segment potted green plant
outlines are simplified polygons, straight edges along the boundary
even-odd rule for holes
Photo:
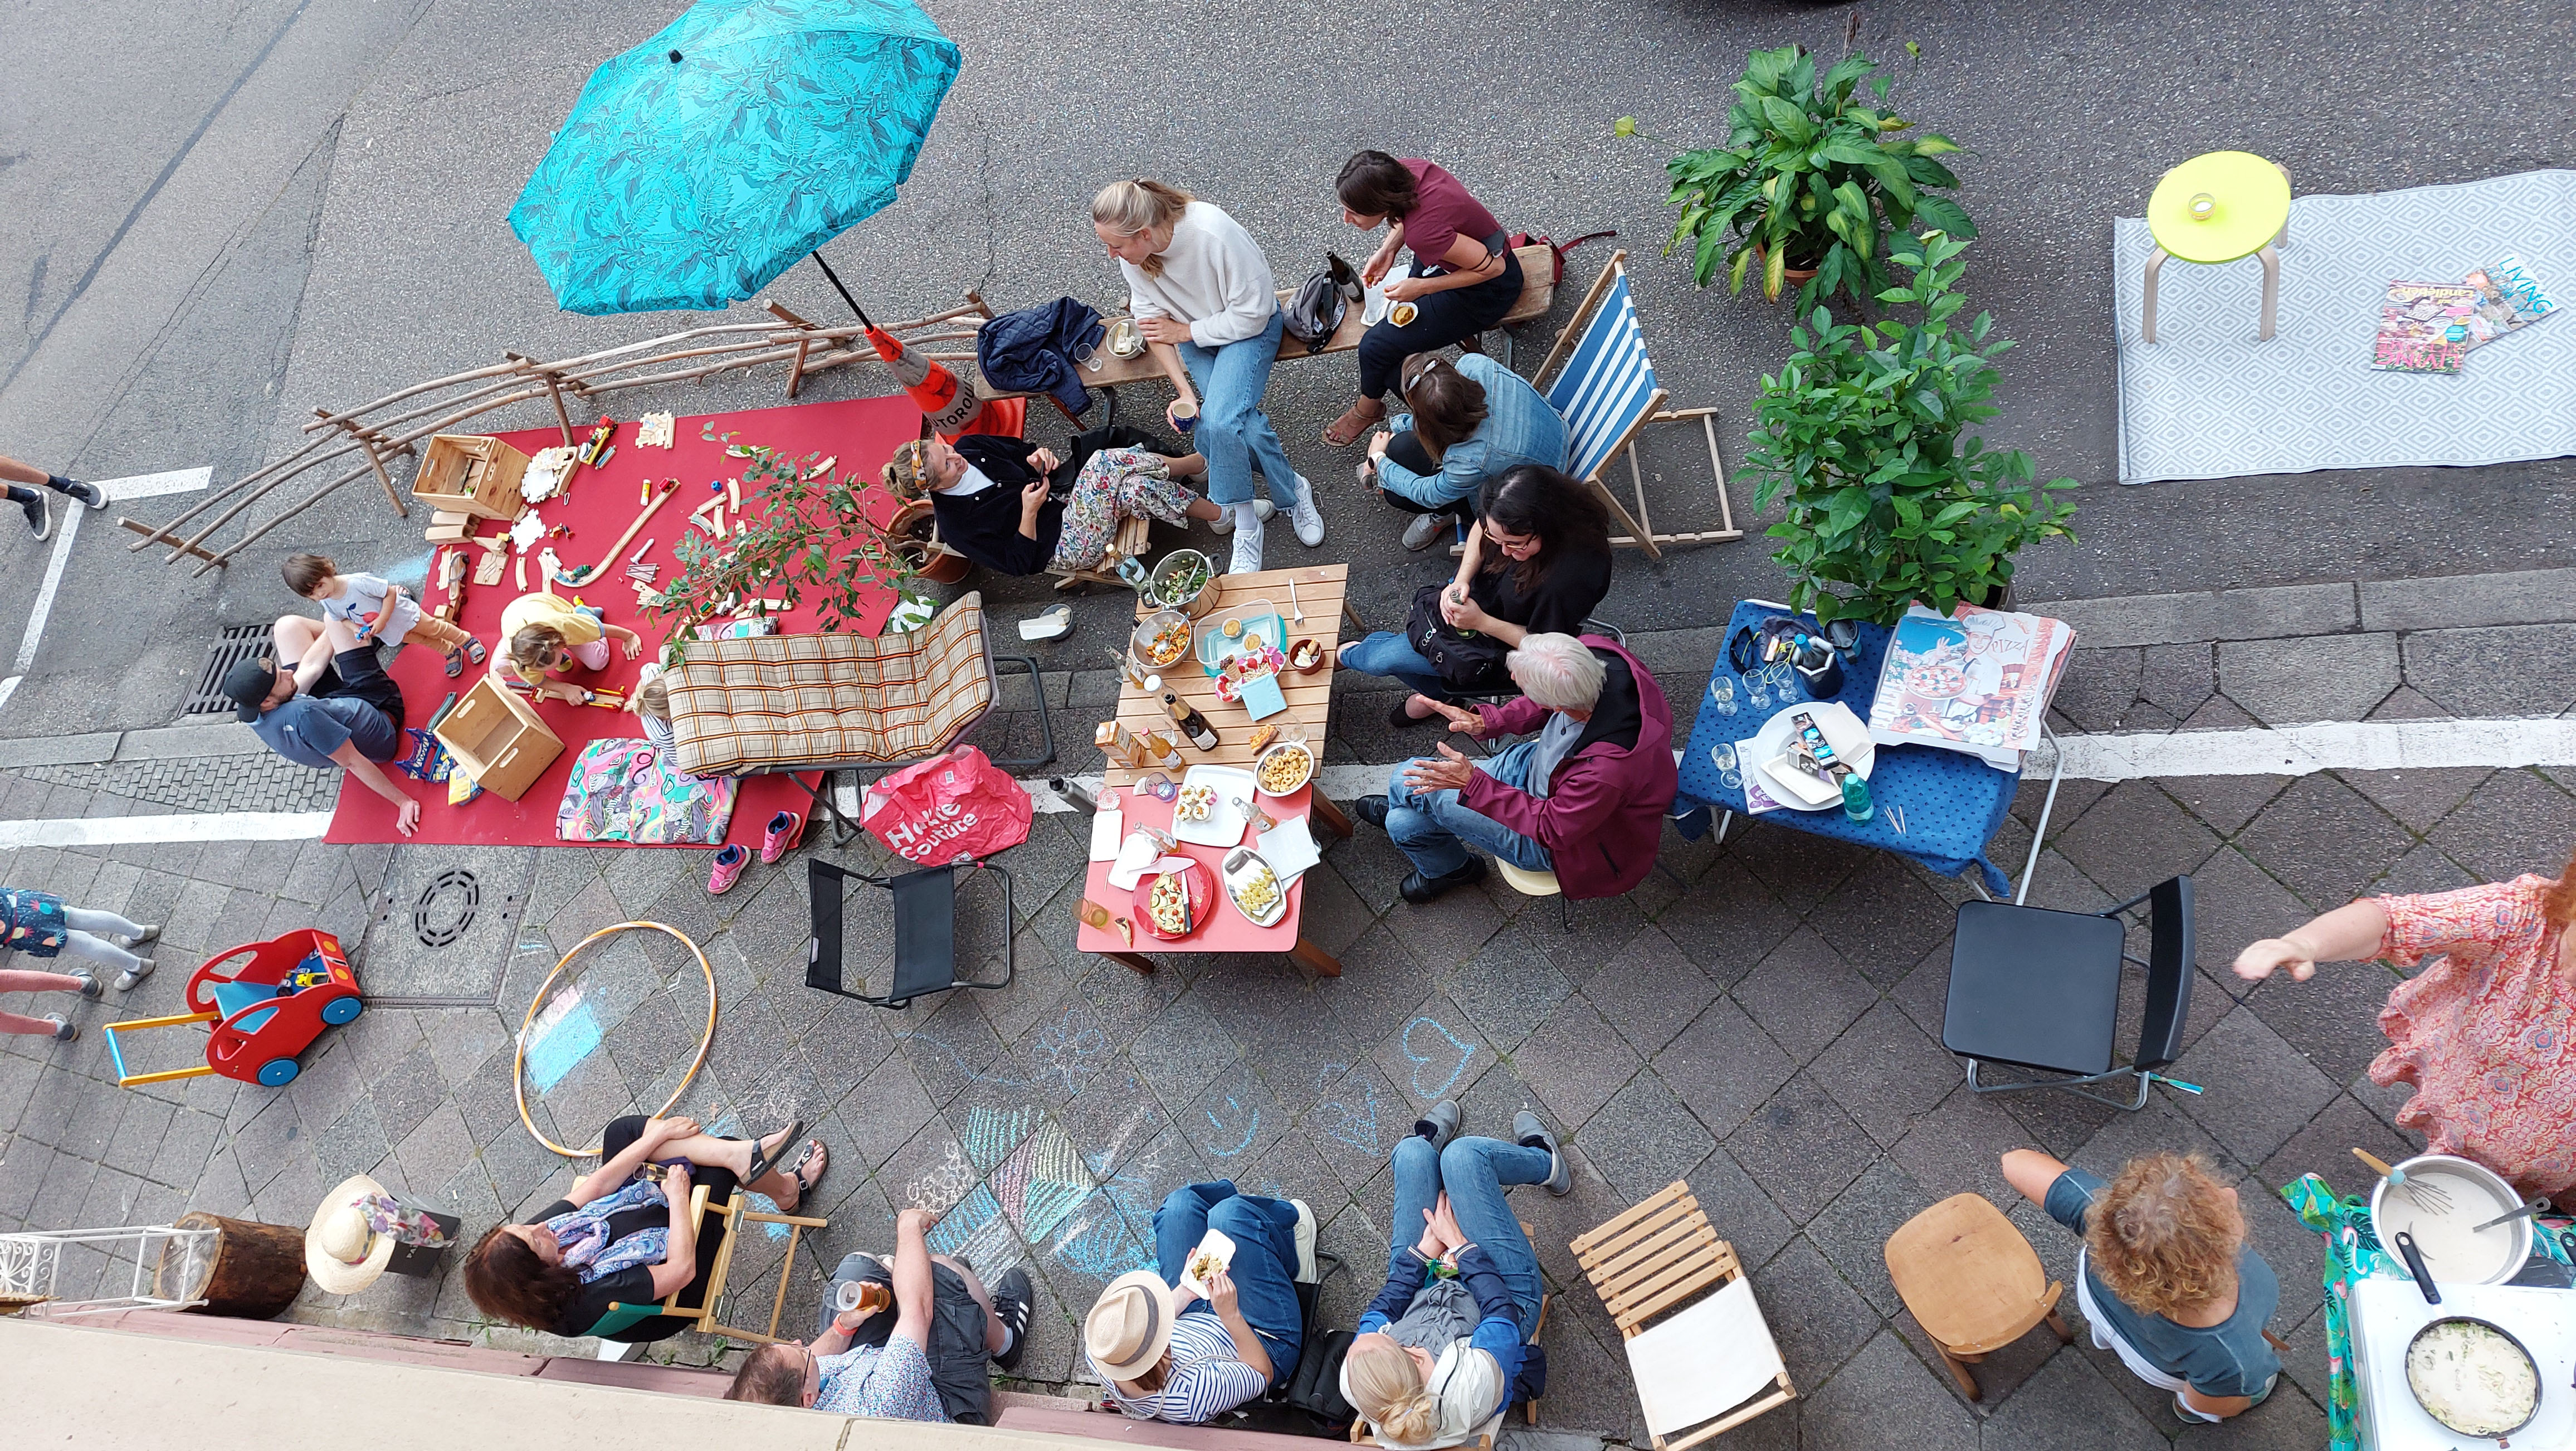
[[[1786,516],[1766,531],[1781,544],[1773,556],[1793,577],[1789,602],[1826,620],[1847,616],[1891,624],[1917,600],[1945,614],[1960,603],[1999,604],[2012,579],[2015,552],[2037,539],[2073,536],[2067,525],[2077,506],[2053,495],[2077,486],[2070,478],[2035,486],[2032,459],[2023,451],[1990,449],[1970,429],[1999,411],[1990,401],[1997,375],[1992,360],[2011,346],[1982,312],[1961,332],[1952,323],[1966,300],[1956,289],[1966,243],[1935,231],[1901,244],[1891,261],[1914,272],[1910,285],[1880,291],[1879,301],[1919,309],[1920,321],[1838,322],[1820,305],[1791,330],[1794,352],[1778,374],[1764,376],[1747,462],[1760,478],[1757,509],[1785,498]]]
[[[1763,296],[1777,301],[1787,281],[1805,275],[1796,303],[1801,312],[1834,295],[1868,298],[1888,284],[1882,260],[1889,229],[1905,235],[1929,227],[1961,239],[1975,237],[1974,224],[1956,202],[1926,189],[1956,189],[1959,180],[1934,157],[1960,149],[1940,134],[1905,135],[1914,123],[1879,107],[1889,84],[1864,54],[1853,53],[1818,77],[1813,56],[1796,45],[1751,53],[1729,112],[1726,145],[1683,152],[1667,164],[1673,183],[1669,202],[1683,208],[1666,251],[1691,248],[1695,285],[1706,287],[1723,261],[1731,293],[1741,293],[1749,268],[1759,265]]]
[[[678,571],[642,601],[649,617],[673,623],[663,652],[665,664],[676,666],[701,624],[732,617],[746,602],[771,598],[789,610],[816,596],[823,630],[852,629],[883,588],[899,596],[897,619],[921,617],[936,604],[919,586],[938,546],[897,528],[908,509],[860,473],[837,473],[813,452],[792,460],[763,445],[730,448],[745,488],[745,507],[733,515],[724,539],[688,531],[673,545]],[[733,438],[709,432],[709,440]]]

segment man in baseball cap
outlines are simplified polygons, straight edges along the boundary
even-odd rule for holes
[[[347,622],[288,615],[272,627],[271,653],[235,664],[223,679],[222,692],[235,703],[237,716],[280,756],[311,769],[345,768],[375,792],[398,805],[397,830],[409,837],[419,823],[420,807],[379,766],[401,754],[404,704],[398,686],[382,669],[373,646],[359,644]]]

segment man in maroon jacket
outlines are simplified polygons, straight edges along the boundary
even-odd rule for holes
[[[1531,634],[1506,659],[1522,699],[1471,711],[1417,696],[1469,736],[1539,734],[1474,763],[1443,741],[1438,759],[1416,759],[1397,771],[1385,797],[1355,802],[1355,813],[1383,827],[1416,867],[1399,889],[1405,900],[1421,905],[1484,876],[1487,866],[1471,845],[1527,870],[1553,871],[1567,898],[1614,897],[1635,887],[1654,865],[1663,821],[1677,789],[1670,707],[1644,664],[1605,637]]]

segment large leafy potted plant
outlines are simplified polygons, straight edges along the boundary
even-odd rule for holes
[[[919,586],[934,547],[900,529],[908,510],[860,473],[838,473],[812,453],[793,460],[762,444],[733,450],[745,491],[745,508],[733,515],[725,539],[689,531],[674,546],[678,572],[642,601],[649,617],[675,622],[663,651],[665,664],[677,666],[699,625],[732,617],[749,601],[769,599],[790,610],[814,595],[824,631],[853,628],[883,588],[898,595],[898,618],[921,617],[935,604]]]
[[[1683,208],[1666,251],[1691,248],[1694,282],[1705,288],[1723,261],[1731,293],[1741,293],[1749,268],[1759,264],[1763,296],[1776,301],[1792,275],[1811,272],[1797,295],[1801,313],[1836,294],[1865,299],[1888,285],[1883,263],[1886,233],[1938,229],[1956,238],[1973,238],[1975,226],[1956,202],[1926,189],[1956,189],[1959,180],[1934,157],[1959,149],[1940,134],[1905,135],[1914,123],[1881,108],[1889,84],[1865,55],[1853,53],[1818,77],[1814,58],[1794,45],[1750,54],[1729,113],[1726,145],[1683,152],[1667,164],[1673,182],[1670,203]]]
[[[2053,496],[2077,485],[2065,477],[2035,487],[2032,459],[2023,451],[1990,449],[1970,429],[1999,411],[1990,401],[1997,375],[1992,360],[2011,346],[1982,312],[1961,332],[1952,323],[1966,299],[1955,290],[1967,242],[1931,232],[1902,244],[1890,261],[1914,271],[1911,284],[1880,291],[1879,301],[1920,309],[1920,321],[1838,322],[1820,305],[1791,330],[1794,353],[1777,375],[1765,375],[1747,462],[1760,478],[1757,509],[1785,497],[1787,515],[1766,532],[1781,543],[1773,558],[1792,575],[1790,603],[1824,618],[1851,617],[1892,624],[1917,600],[1945,614],[1961,602],[1996,604],[2011,581],[2016,551],[2042,538],[2065,537],[2076,505]]]

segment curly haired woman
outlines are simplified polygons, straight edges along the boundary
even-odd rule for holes
[[[2307,981],[2321,961],[2382,959],[2402,968],[2431,964],[2391,991],[2377,1021],[2390,1045],[2368,1067],[2374,1084],[2415,1088],[2395,1121],[2428,1137],[2430,1151],[2473,1158],[2512,1181],[2525,1195],[2561,1195],[2576,1189],[2576,931],[2576,858],[2554,879],[2528,873],[2513,880],[2441,893],[2363,898],[2314,919],[2282,937],[2255,942],[2234,961],[2241,978],[2260,979],[2286,967],[2293,981]]]
[[[2158,1152],[2131,1159],[2109,1182],[2037,1150],[2015,1149],[2001,1156],[2006,1181],[2083,1239],[2076,1278],[2078,1306],[2091,1325],[2095,1348],[2112,1350],[2143,1381],[2175,1392],[2176,1411],[2187,1422],[2216,1422],[2248,1410],[2269,1395],[2281,1366],[2264,1329],[2279,1303],[2279,1284],[2263,1257],[2246,1243],[2247,1230],[2235,1188],[2220,1182],[2198,1155]]]

